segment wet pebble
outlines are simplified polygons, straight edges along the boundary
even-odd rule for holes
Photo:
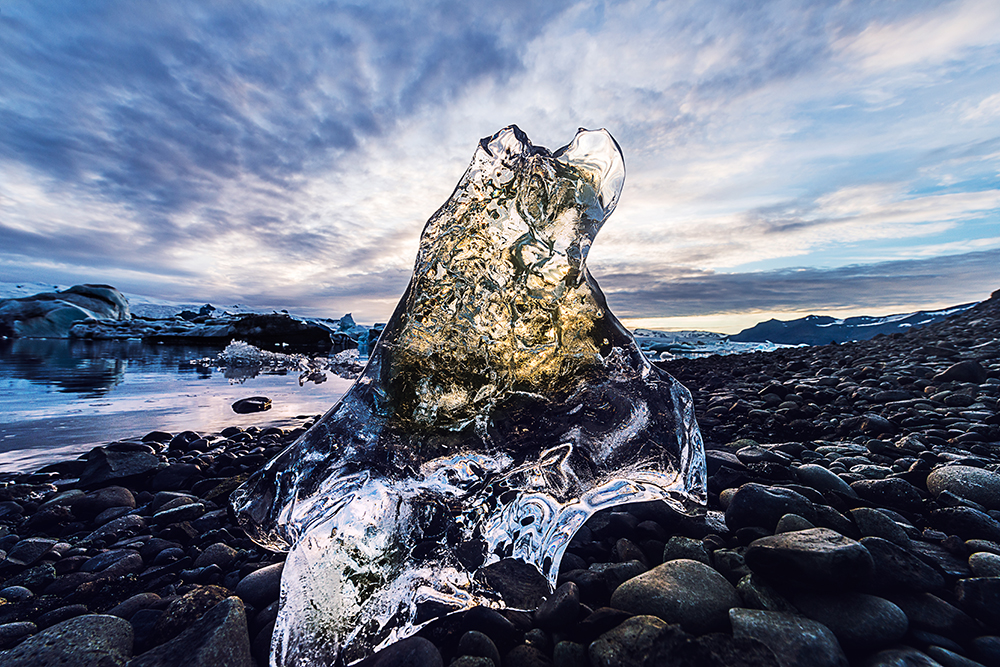
[[[745,555],[746,562],[751,570],[768,578],[780,581],[785,580],[799,585],[830,588],[855,586],[868,581],[874,568],[872,557],[861,544],[827,528],[816,528],[760,538],[751,543]]]
[[[987,509],[1000,510],[1000,473],[964,465],[946,465],[933,470],[927,477],[926,484],[930,493],[937,496],[946,491],[959,497],[976,503]]]
[[[739,605],[740,601],[735,589],[722,575],[707,565],[698,561],[686,559],[668,561],[644,574],[627,581],[616,590],[611,599],[611,606],[636,614],[654,615],[669,623],[678,623],[687,631],[700,634],[725,628],[728,610]]]
[[[848,661],[836,637],[830,629],[818,622],[797,616],[775,612],[735,608],[729,612],[734,636],[738,638],[746,637],[762,642],[774,653],[783,667],[847,667]]]

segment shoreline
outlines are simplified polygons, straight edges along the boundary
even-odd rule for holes
[[[559,589],[532,612],[476,610],[441,619],[365,663],[476,667],[538,665],[780,665],[1000,664],[1000,293],[953,318],[912,331],[853,343],[657,363],[691,390],[707,450],[710,506],[703,517],[683,517],[652,503],[617,507],[594,516],[576,535],[560,564]],[[0,635],[0,660],[12,665],[27,650],[80,650],[71,630],[80,625],[119,664],[191,665],[225,638],[231,665],[264,665],[276,613],[282,555],[261,550],[229,519],[227,496],[243,479],[297,437],[304,429],[229,428],[207,438],[193,432],[160,433],[94,448],[84,460],[58,462],[29,474],[12,474],[0,494]]]

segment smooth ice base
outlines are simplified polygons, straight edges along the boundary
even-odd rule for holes
[[[705,503],[705,455],[687,389],[648,362],[627,330],[615,319],[584,263],[590,244],[617,201],[625,177],[620,148],[606,131],[580,131],[571,144],[553,153],[535,146],[513,125],[484,140],[454,193],[424,228],[413,278],[355,385],[317,424],[234,493],[233,506],[250,537],[267,548],[289,551],[282,579],[281,607],[272,644],[272,664],[278,667],[352,662],[413,633],[436,617],[478,605],[517,606],[486,583],[488,566],[508,558],[529,563],[554,587],[560,560],[572,536],[595,511],[624,503],[659,499],[684,512]]]

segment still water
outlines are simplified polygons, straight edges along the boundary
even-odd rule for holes
[[[221,347],[148,345],[135,341],[0,340],[0,472],[29,471],[56,461],[73,458],[99,444],[141,436],[153,430],[215,433],[228,426],[299,426],[304,418],[326,412],[353,383],[328,372],[326,382],[299,384],[298,373],[263,374],[237,382],[216,369],[189,362],[219,354]],[[261,394],[272,399],[272,408],[265,412],[246,415],[235,414],[230,407],[238,399]]]

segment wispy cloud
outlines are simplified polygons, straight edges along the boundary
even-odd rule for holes
[[[423,222],[451,192],[480,137],[516,122],[537,142],[555,148],[569,140],[578,126],[609,128],[623,146],[629,171],[622,202],[590,256],[595,272],[614,275],[616,295],[694,276],[725,276],[737,269],[834,268],[828,279],[852,280],[837,267],[984,248],[982,224],[1000,216],[1000,11],[989,1],[704,3],[595,2],[511,3],[462,2],[316,3],[78,3],[57,0],[0,7],[0,279],[114,282],[129,290],[310,309],[330,314],[351,309],[367,320],[386,318],[405,284]],[[630,314],[656,315],[673,307],[658,295],[629,302]],[[956,273],[927,284],[927,299],[955,293]],[[698,312],[729,309],[731,303],[711,289],[700,296]],[[747,279],[768,302],[767,281]],[[997,271],[985,269],[979,281],[997,282]]]

